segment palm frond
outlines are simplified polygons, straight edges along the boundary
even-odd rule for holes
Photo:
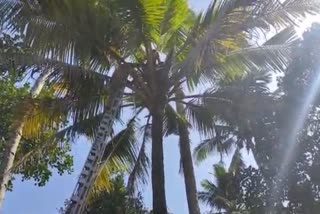
[[[209,135],[213,133],[214,131],[214,115],[212,115],[210,110],[204,106],[198,103],[197,100],[193,99],[188,102],[185,103],[185,109],[187,118],[196,129],[200,132],[205,135]]]
[[[165,13],[164,18],[161,24],[161,42],[159,45],[159,50],[169,52],[173,49],[179,49],[185,43],[185,39],[188,38],[186,34],[191,26],[194,16],[192,10],[188,9],[188,5],[186,0],[167,0],[166,3],[166,9]]]
[[[149,173],[149,171],[148,170],[150,166],[150,161],[146,153],[145,149],[147,141],[149,140],[151,136],[150,135],[149,128],[148,124],[149,120],[147,120],[147,124],[144,129],[142,143],[140,147],[139,153],[134,166],[131,171],[129,175],[127,186],[128,190],[132,193],[134,193],[137,186],[142,185],[146,185]]]
[[[160,31],[161,23],[164,17],[165,11],[165,5],[163,4],[163,0],[134,0],[129,2],[125,0],[117,1],[117,6],[119,10],[123,11],[123,18],[124,22],[128,27],[128,29],[124,29],[129,36],[138,44],[143,44],[146,40],[158,43],[160,36]]]
[[[87,58],[92,65],[97,63],[109,67],[111,58],[109,54],[107,58],[102,54],[106,49],[112,47],[116,49],[124,46],[119,43],[125,44],[127,40],[123,36],[121,29],[123,25],[120,23],[119,14],[115,14],[114,5],[111,1],[101,2],[97,5],[95,1],[62,1],[58,3],[49,1],[29,1],[25,0],[11,1],[2,0],[0,3],[0,10],[1,18],[4,19],[5,27],[12,33],[25,33],[27,43],[44,55],[49,55],[59,59],[71,62],[80,58]]]
[[[268,105],[266,105],[267,103],[274,102],[269,95],[270,91],[269,85],[268,85],[271,81],[271,74],[267,72],[253,72],[240,78],[237,78],[233,81],[221,81],[219,88],[210,89],[206,91],[201,99],[201,101],[206,108],[210,110],[211,114],[218,120],[223,121],[229,125],[232,130],[240,120],[244,121],[256,116],[260,113],[257,112],[257,106],[261,107],[261,109],[265,109]],[[228,100],[231,102],[222,102],[220,100]],[[211,99],[212,96],[218,99]]]
[[[250,71],[269,70],[277,72],[282,71],[289,65],[292,47],[288,44],[283,44],[279,45],[272,45],[256,47],[244,48],[230,53],[225,56],[223,60],[223,64],[221,64],[221,68],[226,70],[231,69],[229,70],[237,71],[234,69],[240,69],[244,71]],[[232,78],[236,77],[236,71]]]
[[[129,171],[137,158],[136,151],[136,137],[135,133],[137,124],[135,120],[133,119],[128,122],[127,127],[115,135],[108,143],[102,158],[99,170],[95,181],[92,188],[90,190],[89,201],[91,196],[92,198],[95,193],[103,191],[109,191],[111,186],[110,185],[110,180],[112,172],[121,171]]]
[[[60,152],[69,151],[70,149],[70,145],[67,141],[61,140],[57,140],[54,135],[55,130],[51,130],[43,127],[39,136],[29,139],[22,136],[22,141],[19,149],[18,150],[16,158],[13,166],[11,170],[15,173],[22,173],[24,174],[27,179],[30,178],[28,173],[23,173],[24,171],[25,167],[29,168],[34,167],[39,167],[39,164],[43,164],[45,162],[50,165],[50,167],[56,167],[51,164],[53,163],[47,162],[49,156],[55,151],[60,150]],[[64,160],[63,157],[56,157],[60,158],[61,164]]]
[[[128,166],[128,167],[132,165],[136,159],[136,129],[137,125],[135,120],[130,120],[127,125],[127,127],[114,136],[108,143],[103,156],[102,161],[105,162],[109,162],[120,163],[120,165]]]
[[[296,41],[298,40],[298,36],[296,31],[294,27],[292,26],[290,26],[283,29],[274,35],[266,41],[263,45],[266,46],[271,45],[288,44],[292,44]]]
[[[12,64],[16,67],[24,68],[24,70],[31,72],[31,77],[33,77],[33,73],[42,72],[45,70],[52,70],[50,78],[51,82],[49,83],[52,85],[58,96],[79,97],[78,95],[86,96],[91,97],[101,95],[101,97],[106,96],[106,87],[110,81],[110,78],[99,71],[91,70],[92,68],[85,65],[81,63],[79,65],[67,63],[63,61],[52,59],[35,54],[30,51],[24,51],[26,52],[13,53],[1,52],[0,57],[1,65],[4,66],[8,64],[12,65]]]
[[[232,159],[229,167],[228,170],[229,173],[238,174],[242,168],[243,169],[245,166],[245,164],[242,158],[242,156],[239,148],[237,148],[234,153],[232,157]]]
[[[192,77],[191,87],[201,79],[201,75],[205,75],[211,77],[222,75],[232,77],[236,74],[247,72],[256,67],[254,60],[247,58],[243,63],[243,60],[236,60],[233,66],[229,65],[227,72],[223,66],[219,68],[218,65],[224,62],[226,53],[237,51],[243,48],[254,47],[246,42],[253,39],[249,37],[256,33],[257,36],[271,27],[281,29],[295,25],[293,20],[303,17],[307,14],[313,13],[319,10],[320,3],[313,1],[308,1],[288,0],[281,4],[277,1],[273,1],[266,3],[262,1],[257,1],[253,4],[249,1],[247,6],[242,5],[240,9],[234,1],[215,1],[210,9],[204,17],[203,22],[206,27],[203,31],[204,33],[190,50],[188,55],[182,66],[184,72],[189,73]],[[284,68],[284,58],[289,58],[287,53],[282,46],[277,53],[268,52],[268,56],[271,54],[275,57],[266,57],[265,64],[276,66],[274,69]],[[281,57],[278,58],[275,56],[281,52]],[[244,65],[241,69],[237,69],[240,64]],[[231,59],[228,63],[232,63]]]
[[[30,108],[24,105],[23,109],[27,108],[32,110],[27,118],[24,130],[24,134],[28,134],[37,133],[38,127],[39,129],[42,124],[46,124],[48,126],[53,126],[58,127],[61,129],[57,136],[68,136],[72,137],[76,134],[85,134],[89,137],[94,137],[94,130],[97,126],[100,121],[102,113],[104,112],[105,105],[104,103],[105,99],[98,96],[86,96],[88,97],[79,96],[79,98],[72,99],[68,97],[60,98],[51,98],[47,97],[34,99],[30,103]],[[67,119],[72,121],[70,127],[66,127],[61,123],[66,121]]]
[[[222,178],[227,174],[227,172],[225,168],[220,164],[215,164],[213,167],[214,175],[217,179]]]
[[[84,136],[90,139],[94,139],[96,135],[96,130],[99,125],[103,115],[102,113],[92,117],[83,120],[72,123],[71,125],[64,128],[60,130],[56,133],[56,138],[58,139],[62,139],[67,138],[72,140],[79,136]]]
[[[164,19],[162,21],[162,32],[173,32],[180,28],[182,23],[183,23],[188,15],[189,10],[188,8],[188,4],[186,0],[169,0],[165,2],[167,5],[165,9]]]
[[[233,143],[234,145],[234,141],[231,136],[230,138],[225,137],[223,138],[227,138],[224,141],[217,137],[213,138],[212,138],[204,140],[198,145],[195,147],[194,152],[194,156],[197,163],[199,163],[206,159],[209,155],[215,152],[217,152],[221,154],[228,154],[231,150]]]
[[[30,104],[27,106],[19,107],[17,111],[18,111],[17,115],[24,114],[25,110],[30,110],[28,111],[23,130],[23,136],[27,137],[36,136],[41,134],[41,129],[45,127],[57,129],[66,122],[66,120],[68,113],[69,103],[66,99],[44,98],[40,98],[36,99],[32,99],[32,102],[25,102]]]
[[[101,166],[98,173],[95,181],[90,189],[89,195],[86,202],[89,203],[91,201],[95,194],[105,191],[109,192],[112,188],[111,180],[111,176],[114,171],[118,171],[125,170],[118,166],[120,165],[115,166],[110,163],[109,163]]]
[[[202,191],[198,193],[198,196],[199,200],[207,205],[213,206],[212,205],[212,204],[216,195],[218,190],[216,185],[210,181],[206,179],[201,182],[201,187],[206,191]]]

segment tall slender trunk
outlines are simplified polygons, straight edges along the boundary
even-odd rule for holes
[[[165,180],[164,167],[163,144],[163,111],[162,110],[158,111],[152,112],[152,179],[153,201],[153,214],[167,214],[167,208],[165,194]],[[161,109],[161,106],[159,108]]]
[[[22,131],[24,127],[26,119],[29,113],[28,109],[19,117],[21,118],[16,118],[14,123],[12,124],[10,133],[8,141],[6,142],[4,154],[2,161],[1,159],[0,168],[0,208],[2,205],[7,186],[10,179],[10,171],[14,163],[16,153],[21,140],[22,135]],[[40,75],[31,89],[30,94],[31,98],[37,97],[43,88],[46,81],[49,76],[53,70],[49,69],[41,74]]]
[[[179,137],[180,156],[181,156],[182,165],[184,177],[186,194],[187,198],[188,205],[188,209],[190,214],[200,214],[200,210],[198,202],[197,193],[196,183],[194,171],[193,164],[192,156],[190,146],[189,131],[187,125],[184,121],[179,121],[178,123]],[[178,103],[177,103],[176,107],[179,114],[184,115],[184,110],[182,105]]]

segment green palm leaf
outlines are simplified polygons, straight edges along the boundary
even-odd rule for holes
[[[214,127],[214,116],[210,111],[209,109],[202,105],[198,103],[196,99],[195,99],[186,103],[185,107],[187,119],[191,122],[192,126],[198,130],[201,133],[205,135],[209,135],[213,133]]]
[[[148,119],[143,132],[143,137],[139,152],[134,166],[129,174],[127,187],[131,193],[134,193],[137,186],[141,185],[145,185],[147,182],[148,177],[149,173],[150,162],[149,158],[146,153],[146,144],[150,139],[150,128],[149,119]]]
[[[91,196],[98,192],[110,190],[110,176],[112,172],[119,171],[127,171],[131,169],[133,165],[137,158],[136,134],[136,127],[137,125],[135,119],[129,121],[125,129],[116,134],[108,143],[104,154],[103,155],[102,160],[98,174],[96,179],[91,190]],[[88,200],[90,202],[90,195]]]
[[[120,43],[124,44],[127,40],[123,36],[121,28],[123,26],[118,16],[114,13],[112,1],[107,1],[99,4],[95,1],[60,1],[59,3],[50,1],[27,1],[23,0],[19,1],[8,1],[2,0],[0,3],[0,9],[2,16],[7,24],[12,33],[22,33],[26,30],[26,42],[42,54],[49,54],[63,60],[71,62],[83,57],[89,59],[91,64],[99,63],[101,65],[109,65],[111,59],[102,55],[106,51],[108,54],[110,48],[126,47]]]
[[[205,15],[201,15],[205,18],[199,18],[199,23],[197,23],[196,32],[200,32],[200,36],[193,38],[198,38],[191,47],[182,66],[183,70],[188,73],[192,77],[189,84],[191,88],[200,81],[202,75],[209,77],[222,75],[232,77],[236,74],[250,71],[252,69],[256,69],[255,58],[243,57],[237,60],[227,60],[228,63],[224,64],[229,52],[241,51],[243,47],[255,47],[248,44],[248,40],[252,45],[252,35],[257,35],[257,40],[259,36],[258,32],[263,32],[271,27],[282,29],[293,25],[293,20],[303,17],[308,13],[312,13],[319,10],[319,3],[315,1],[307,1],[287,0],[281,5],[276,1],[265,3],[258,1],[253,5],[251,1],[246,1],[249,5],[240,7],[233,1],[220,1],[214,1],[214,2]],[[287,64],[284,64],[284,58],[288,58],[288,54],[284,46],[276,46],[280,49],[276,51],[273,45],[273,51],[268,51],[268,55],[264,63],[270,66],[275,66],[274,69],[282,68]],[[276,57],[279,52],[281,57]],[[219,65],[223,63],[226,67]],[[204,26],[202,29],[198,26]],[[239,70],[239,65],[242,65]]]
[[[234,143],[234,139],[232,139],[231,135],[229,138],[228,134],[227,136],[220,137],[216,137],[204,140],[199,145],[198,144],[194,150],[194,156],[196,160],[197,163],[199,163],[206,159],[209,155],[215,152],[217,152],[221,154],[226,154],[230,153],[231,150]]]

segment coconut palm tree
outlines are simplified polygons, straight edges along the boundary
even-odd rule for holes
[[[184,171],[189,170],[188,172],[184,172],[188,192],[187,197],[189,196],[188,200],[190,205],[192,202],[192,195],[197,195],[192,193],[192,185],[195,181],[192,171],[193,171],[192,159],[187,147],[190,149],[188,131],[188,124],[187,120],[189,120],[192,125],[205,133],[212,133],[214,125],[214,120],[210,116],[212,113],[200,105],[197,101],[199,99],[215,100],[217,102],[223,102],[223,105],[230,105],[230,99],[227,99],[220,96],[215,96],[211,93],[199,94],[187,96],[182,93],[187,88],[175,87],[182,81],[185,76],[180,79],[167,83],[160,75],[158,84],[161,84],[162,88],[166,87],[170,89],[167,93],[167,101],[163,117],[163,135],[174,134],[179,134],[180,138],[181,155],[183,160],[182,163],[184,166]],[[125,106],[132,106],[139,109],[143,107],[151,112],[150,104],[151,104],[160,97],[156,93],[153,98],[149,96],[149,91],[144,91],[143,86],[141,89],[131,93],[126,94],[125,101],[126,102]],[[141,75],[142,82],[151,85],[147,71],[141,69],[142,77]],[[161,66],[165,67],[172,60],[167,56],[166,61],[159,65],[159,72],[161,76],[164,70]],[[267,43],[268,44],[276,45],[279,40],[274,41],[274,38]],[[172,105],[172,101],[178,104],[175,109]],[[290,42],[292,38],[288,36],[285,42]],[[188,163],[188,157],[191,167],[185,167]],[[132,181],[133,177],[131,175],[129,181]],[[269,79],[263,76],[265,80]],[[145,157],[144,153],[142,153],[144,158]],[[169,75],[174,75],[174,73]]]
[[[59,119],[62,115],[64,119],[65,114],[72,109],[81,112],[81,109],[74,106],[66,106],[67,102],[63,99],[38,99],[37,97],[40,93],[46,81],[53,74],[55,74],[56,78],[62,78],[64,81],[68,79],[63,79],[67,74],[74,73],[75,70],[81,70],[85,76],[86,70],[61,62],[37,57],[35,60],[34,55],[14,53],[15,60],[13,62],[18,66],[26,68],[25,66],[30,67],[29,72],[33,73],[36,69],[41,68],[41,72],[30,91],[30,98],[28,97],[21,101],[21,104],[17,111],[16,117],[13,124],[11,125],[10,129],[16,131],[11,131],[11,134],[8,139],[2,164],[4,172],[1,175],[3,187],[5,187],[10,178],[10,173],[13,168],[14,157],[18,150],[18,147],[21,140],[22,136],[26,137],[36,135],[40,131],[43,125],[48,126],[49,124],[55,127],[59,127],[63,120]],[[2,62],[11,58],[9,54],[5,53]],[[50,108],[56,111],[42,111],[49,106],[58,108]],[[1,199],[3,199],[5,188],[2,188]],[[61,106],[68,107],[61,112]],[[25,61],[28,56],[31,61]]]
[[[251,62],[246,61],[248,56],[254,52],[254,48],[250,48],[239,52],[234,50],[235,55],[231,54],[226,56],[221,62],[217,56],[211,58],[209,57],[204,63],[202,58],[198,58],[202,53],[192,55],[199,50],[197,45],[193,46],[183,45],[180,50],[169,49],[166,54],[166,58],[163,63],[159,63],[157,67],[158,74],[153,75],[158,79],[158,83],[150,78],[148,72],[145,68],[141,68],[142,77],[141,78],[146,85],[146,87],[141,87],[139,91],[135,91],[135,101],[136,105],[146,106],[152,117],[152,136],[154,136],[153,141],[153,163],[157,160],[162,160],[163,156],[159,151],[163,150],[161,145],[162,143],[159,139],[161,135],[159,132],[164,129],[163,135],[167,132],[158,120],[162,119],[165,123],[169,120],[165,117],[166,112],[174,112],[174,108],[170,106],[170,101],[177,101],[184,105],[194,107],[194,103],[190,102],[186,105],[186,100],[192,98],[199,96],[200,95],[192,96],[177,97],[173,96],[181,89],[185,90],[182,83],[187,82],[191,88],[199,83],[197,82],[204,79],[218,80],[221,75],[229,76],[232,71],[236,72],[236,70],[240,68],[240,71],[244,71],[250,67],[251,68],[250,63],[256,63],[267,68],[279,69],[286,64],[286,52],[283,48],[280,54],[276,56],[277,60],[268,62],[263,60],[261,61],[262,58],[256,56],[248,60]],[[218,20],[210,20],[211,17],[217,18],[219,9],[225,9],[225,18],[229,15],[235,15],[232,13],[245,6],[246,9],[250,10],[254,4],[250,3],[249,5],[241,5],[231,4],[229,5],[225,2],[216,2],[204,15],[200,15],[198,18],[194,29],[192,29],[190,35],[196,37],[194,32],[203,32],[206,36],[207,26],[211,26],[209,22],[214,22]],[[245,39],[236,42],[231,38],[234,34],[229,38],[226,30],[224,39],[230,38],[231,43],[239,45],[242,47],[246,47]],[[194,214],[196,211],[191,209],[191,201],[197,201],[192,199],[194,191],[189,191],[187,196],[189,203],[189,211]],[[190,187],[194,187],[194,179],[190,176],[185,180],[189,184],[186,184],[190,190]],[[181,148],[181,152],[184,156],[189,153],[186,147],[182,147],[180,143]],[[184,159],[185,168],[192,169],[192,163],[190,160],[187,168],[188,162]],[[203,69],[201,72],[197,72],[197,70],[192,63],[199,62],[198,66]],[[270,40],[266,45],[272,45],[272,47],[276,47],[277,42]],[[232,67],[231,57],[234,61],[239,67]],[[151,93],[155,87],[154,94],[150,95],[149,91],[144,90],[150,88],[151,88]],[[200,41],[207,45],[205,46],[211,48],[210,44],[206,43],[204,39]],[[228,62],[228,68],[224,67],[224,62]],[[201,56],[211,56],[209,52]],[[179,132],[186,133],[186,128],[184,132],[181,127]],[[194,69],[192,73],[188,70],[190,67]],[[185,140],[189,138],[185,136],[180,138]],[[265,57],[266,52],[259,52]],[[159,168],[157,166],[152,168],[154,171]],[[222,46],[221,49],[225,51],[226,46]],[[271,52],[267,47],[268,56]],[[175,117],[181,119],[177,113]],[[215,38],[210,38],[211,43]],[[179,54],[186,52],[184,56]],[[213,63],[209,66],[205,63]],[[218,64],[222,67],[212,65]],[[230,29],[234,30],[235,25]],[[203,131],[204,126],[200,125]],[[223,15],[221,14],[221,18],[223,21]],[[288,41],[292,38],[287,38],[287,43]],[[190,37],[185,40],[188,42]],[[243,57],[238,58],[239,54]],[[212,126],[209,119],[208,123]],[[163,173],[158,175],[162,177]],[[140,105],[139,102],[145,103]],[[240,66],[244,64],[244,68]],[[215,97],[211,97],[211,99],[215,99]],[[242,29],[238,32],[243,32]],[[237,30],[232,32],[237,33]],[[164,48],[162,52],[166,51]],[[156,120],[158,125],[155,124]],[[216,35],[218,39],[220,37]],[[237,48],[234,45],[233,48]],[[216,55],[220,55],[216,52]],[[209,68],[207,70],[203,68]],[[158,181],[154,182],[158,184]],[[157,188],[154,185],[153,188]],[[278,59],[277,57],[281,55]],[[192,172],[193,170],[188,171]],[[217,17],[213,16],[217,15]]]
[[[239,149],[237,149],[234,155],[231,163],[227,171],[224,166],[218,164],[213,166],[214,175],[216,182],[214,183],[206,179],[202,181],[201,185],[204,190],[205,191],[199,192],[199,199],[204,203],[210,206],[213,213],[218,210],[218,213],[225,213],[230,214],[243,213],[243,214],[247,213],[244,209],[238,198],[240,189],[238,176],[241,170],[244,166]]]
[[[209,137],[203,141],[195,148],[194,155],[197,161],[200,162],[207,158],[212,152],[219,152],[222,158],[223,153],[228,154],[234,146],[241,148],[245,147],[254,154],[259,165],[259,158],[254,144],[252,140],[253,136],[253,129],[258,118],[261,118],[261,112],[268,113],[272,112],[271,108],[275,108],[275,101],[273,96],[271,96],[269,86],[272,80],[272,70],[267,69],[260,71],[254,71],[242,77],[229,81],[220,82],[220,85],[212,89],[208,89],[205,93],[220,99],[213,99],[199,98],[203,109],[204,107],[214,119],[216,125],[211,133],[205,134]],[[286,28],[268,40],[264,45],[273,44],[278,44],[290,41],[294,50],[297,48],[296,43],[299,39],[296,34],[294,28]],[[221,102],[218,100],[229,100],[229,102]]]
[[[41,5],[36,2],[18,1],[16,2],[2,1],[1,6],[4,20],[10,20],[7,27],[18,33],[23,26],[28,26],[26,33],[26,42],[32,42],[33,48],[38,50],[41,55],[46,55],[50,52],[51,58],[62,59],[72,63],[76,62],[79,58],[85,63],[96,70],[102,67],[103,64],[111,65],[111,60],[115,60],[118,64],[123,63],[119,58],[117,51],[125,51],[124,45],[121,45],[122,50],[118,48],[119,43],[114,38],[127,44],[128,40],[121,36],[119,32],[126,28],[116,20],[114,14],[106,13],[108,9],[103,5],[99,7],[93,2],[67,2],[57,5],[46,2],[41,2]],[[21,119],[11,133],[18,133],[12,136],[8,142],[7,155],[2,163],[1,190],[2,200],[9,175],[8,170],[12,167],[14,156],[20,141],[19,137],[23,127],[23,119]],[[100,38],[90,39],[93,42],[89,44],[83,39],[89,34],[83,34],[87,29],[81,28],[84,26],[82,21],[87,22],[87,25],[91,27],[90,33],[97,31],[105,30],[98,34]],[[95,26],[89,24],[93,18],[94,22],[97,15],[103,21],[104,29],[95,22]],[[89,50],[90,55],[87,61],[84,61],[84,54]],[[73,26],[77,28],[72,31],[66,33],[65,29]],[[74,35],[79,34],[84,35],[79,38]],[[38,87],[32,90],[38,92],[40,88]],[[120,78],[115,83],[119,86]],[[111,23],[116,25],[109,29]],[[112,101],[112,96],[109,96],[109,102]],[[71,22],[66,22],[60,19],[68,20]],[[119,12],[122,11],[118,4]],[[79,23],[75,24],[79,19],[81,17]],[[115,90],[114,96],[118,96]],[[54,35],[55,39],[49,38]],[[42,85],[37,83],[35,86]],[[39,32],[40,28],[43,34]],[[88,15],[83,18],[84,14]],[[121,75],[113,75],[118,77]],[[124,80],[128,77],[124,76]],[[108,21],[109,26],[106,26]],[[72,35],[67,35],[71,32]],[[119,74],[124,74],[124,71]]]
[[[8,21],[8,28],[16,32],[23,28],[23,26],[28,26],[26,33],[27,37],[26,42],[32,43],[32,47],[39,50],[39,53],[45,55],[50,53],[51,57],[59,59],[66,59],[70,62],[74,62],[78,59],[83,59],[86,53],[91,53],[88,62],[90,66],[95,66],[100,68],[102,64],[110,64],[114,61],[118,64],[125,64],[124,59],[131,55],[129,50],[139,49],[142,43],[151,43],[157,36],[160,32],[155,31],[162,20],[162,13],[171,23],[167,23],[165,27],[167,31],[170,31],[170,25],[177,25],[168,8],[166,11],[161,1],[153,1],[154,5],[142,2],[110,1],[103,5],[97,4],[94,2],[67,2],[57,5],[55,3],[41,2],[42,3],[34,2],[19,1],[15,2],[3,1],[1,7],[3,14],[3,18]],[[149,50],[149,64],[151,65],[152,50],[148,46]],[[92,35],[98,35],[98,38],[89,39]],[[124,31],[127,38],[121,36]],[[167,5],[171,7],[175,4],[171,3]],[[110,28],[111,23],[116,25],[114,26]],[[91,25],[93,19],[95,26]],[[115,10],[110,10],[111,8],[116,8]],[[120,16],[120,20],[115,19]],[[65,28],[69,28],[68,33]],[[125,47],[130,47],[127,51]],[[68,19],[70,22],[63,21]],[[79,33],[82,37],[78,37]],[[114,14],[108,13],[110,11]],[[97,20],[101,21],[99,24]]]
[[[252,127],[256,121],[255,119],[262,115],[259,110],[270,108],[274,102],[273,97],[270,96],[268,85],[271,80],[271,72],[266,73],[262,72],[258,73],[254,72],[234,81],[220,86],[218,89],[210,90],[207,93],[223,100],[228,100],[229,103],[220,102],[217,100],[202,99],[202,108],[207,109],[209,115],[213,118],[215,125],[211,133],[207,134],[208,138],[204,140],[195,148],[194,153],[195,159],[199,163],[207,158],[211,154],[215,152],[220,153],[221,159],[223,154],[229,154],[235,146],[241,149],[244,147],[249,151],[254,151],[256,149],[252,139],[253,138]]]
[[[210,7],[207,12],[196,17],[188,11],[185,1],[152,1],[152,3],[143,1],[109,1],[105,3],[93,1],[70,1],[59,4],[47,2],[14,1],[3,1],[0,8],[8,28],[14,32],[22,30],[26,33],[28,42],[42,54],[59,59],[65,59],[73,63],[85,58],[83,64],[103,68],[107,65],[112,65],[117,68],[122,64],[127,65],[123,70],[131,76],[132,80],[128,86],[135,96],[135,100],[142,99],[150,113],[152,120],[152,169],[153,197],[159,199],[153,203],[155,213],[166,213],[163,164],[163,128],[164,112],[168,101],[180,100],[172,96],[169,90],[174,91],[182,87],[187,82],[190,88],[195,88],[198,83],[205,80],[214,81],[222,77],[232,77],[240,73],[249,71],[258,65],[280,69],[285,65],[288,50],[288,46],[274,46],[261,49],[251,45],[247,42],[249,37],[248,30],[252,33],[265,30],[271,26],[284,27],[291,25],[292,18],[301,17],[306,12],[311,12],[316,10],[315,4],[298,1],[287,1],[281,5],[277,2],[269,4],[258,2],[236,1],[215,1]],[[121,88],[114,80],[113,93],[118,94]],[[166,55],[166,59],[163,64],[158,57],[159,53]],[[120,72],[116,69],[114,73]]]

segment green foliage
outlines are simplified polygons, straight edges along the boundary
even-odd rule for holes
[[[149,213],[143,204],[142,199],[140,195],[136,198],[129,195],[124,185],[124,181],[123,177],[119,175],[112,179],[112,190],[109,192],[101,192],[97,194],[95,199],[91,202],[87,208],[88,210],[88,214],[110,213],[119,214],[147,214]]]
[[[20,163],[13,172],[22,175],[22,180],[26,180],[33,179],[38,186],[44,186],[48,182],[54,171],[57,171],[58,175],[62,175],[65,173],[71,173],[73,165],[73,158],[70,154],[71,148],[69,144],[65,142],[61,143],[55,142],[51,142],[54,136],[54,131],[48,132],[44,131],[40,138],[36,139],[23,139],[20,148],[17,153],[16,162]],[[31,156],[25,157],[23,156],[30,153],[35,153]],[[48,144],[45,146],[42,144]],[[37,153],[34,152],[38,150]]]
[[[245,97],[249,95],[257,98],[264,106],[254,105],[260,111],[251,111],[250,105],[245,108],[235,108],[235,115],[226,108],[218,110],[219,120],[231,125],[229,135],[236,139],[242,139],[240,144],[238,140],[234,141],[237,151],[242,148],[244,143],[252,145],[247,149],[254,155],[258,168],[250,167],[242,167],[233,174],[237,177],[231,179],[230,183],[234,182],[238,185],[232,188],[236,192],[231,195],[237,195],[234,204],[252,214],[265,213],[291,213],[298,214],[319,212],[319,159],[320,155],[319,134],[319,94],[315,92],[315,101],[308,108],[309,112],[306,116],[304,123],[298,133],[292,133],[292,127],[298,121],[297,117],[305,104],[305,99],[311,91],[314,81],[318,79],[319,58],[319,48],[313,44],[319,40],[320,25],[315,23],[309,31],[304,34],[304,39],[298,42],[299,49],[293,53],[293,59],[283,76],[279,77],[277,90],[271,93],[266,91],[261,94],[257,89],[250,93],[244,93],[238,94],[234,91],[235,98],[227,95],[234,105],[241,105],[240,99],[246,104],[250,104],[250,100]],[[281,167],[289,147],[292,143],[297,145],[291,156],[290,162],[285,167]],[[219,173],[215,173],[217,182],[213,185],[220,186],[219,178],[226,174],[220,169]],[[211,207],[221,206],[221,201],[208,200],[204,202],[211,202]],[[240,156],[235,155],[229,168],[235,169],[235,164]],[[228,187],[222,186],[223,191],[229,191]],[[295,138],[288,138],[288,135],[296,135]],[[221,208],[227,211],[228,207],[226,206]],[[223,86],[220,93],[225,93]],[[205,185],[204,189],[208,189],[209,185]],[[280,178],[279,173],[285,173]],[[207,191],[205,196],[213,191]],[[242,81],[241,85],[246,86]]]
[[[21,175],[23,180],[28,180],[33,179],[37,185],[42,186],[48,181],[51,176],[53,171],[57,170],[60,175],[66,172],[71,173],[73,164],[72,156],[69,154],[70,150],[70,145],[67,143],[58,144],[57,142],[53,143],[54,139],[55,130],[42,126],[39,134],[30,136],[24,135],[22,138],[21,146],[19,147],[14,165],[13,171],[15,175]],[[29,98],[29,84],[25,80],[25,75],[24,67],[17,64],[13,61],[2,61],[0,67],[0,131],[1,142],[0,147],[0,158],[3,154],[5,145],[10,133],[12,124],[16,119],[18,113],[24,108],[28,108],[28,106],[22,106],[23,101]],[[22,53],[24,49],[22,43],[20,42],[22,38],[18,37],[12,38],[4,34],[1,40],[0,50],[1,54]],[[50,88],[46,87],[41,94],[39,100],[53,96],[53,92]],[[29,153],[35,153],[36,150],[38,152],[30,157]],[[8,189],[12,189],[12,184],[11,182]],[[49,145],[44,148],[44,144]]]
[[[0,111],[2,112],[1,117],[0,124],[1,128],[0,129],[0,133],[2,138],[6,139],[8,138],[9,128],[14,117],[14,111],[15,107],[19,104],[20,100],[24,99],[28,94],[29,87],[26,83],[23,87],[16,87],[16,83],[20,79],[13,76],[11,76],[11,74],[6,73],[1,76],[0,83]]]
[[[134,197],[127,191],[125,186],[124,181],[123,175],[113,174],[111,181],[111,189],[108,191],[103,191],[96,193],[93,197],[92,201],[88,204],[86,214],[102,214],[106,213],[121,214],[148,214],[150,213],[145,207],[143,203],[143,198],[139,193],[137,197]],[[61,213],[64,213],[63,209],[59,209]]]
[[[245,213],[242,205],[240,202],[241,199],[240,194],[240,190],[239,175],[238,171],[231,168],[227,170],[221,165],[214,165],[213,171],[214,171],[215,182],[214,183],[208,180],[203,180],[201,185],[204,190],[205,191],[199,192],[199,200],[211,207],[212,211],[216,210],[220,212],[223,210],[227,213]],[[243,167],[238,164],[240,170]]]
[[[102,1],[88,0],[37,1],[12,1],[0,0],[0,15],[7,30],[13,33],[26,35],[25,42],[32,47],[34,64],[46,63],[55,70],[51,83],[60,99],[51,99],[48,103],[41,99],[34,103],[38,105],[27,129],[34,133],[41,130],[43,124],[53,128],[56,123],[63,124],[65,118],[70,119],[70,125],[58,133],[60,139],[66,137],[73,137],[83,134],[93,139],[102,113],[108,108],[107,97],[114,92],[108,90],[109,79],[108,73],[117,72],[118,65],[127,63],[130,67],[129,71],[130,79],[127,85],[129,93],[124,105],[131,105],[139,113],[146,108],[151,117],[163,111],[164,135],[177,134],[177,124],[186,118],[177,113],[171,102],[182,104],[191,125],[209,137],[198,148],[199,159],[203,159],[215,148],[220,152],[229,152],[232,145],[236,145],[240,148],[246,146],[249,151],[254,147],[251,129],[258,113],[264,109],[264,103],[258,103],[269,95],[266,92],[267,76],[249,80],[250,85],[242,85],[243,75],[256,70],[282,71],[290,61],[291,46],[294,42],[293,22],[319,10],[319,2],[300,0],[272,1],[267,3],[263,1],[222,0],[213,2],[207,10],[197,16],[189,10],[185,0],[111,0]],[[108,165],[132,168],[131,175],[146,176],[147,157],[144,152],[145,140],[140,144],[138,156],[134,148],[135,137],[130,126],[126,128],[113,138],[106,152],[106,163],[101,169],[102,180],[107,181],[110,170]],[[188,93],[186,85],[193,91],[200,83],[209,83],[213,86],[221,86],[196,97],[184,96]],[[284,30],[261,46],[256,45],[257,40],[266,40],[258,35],[270,31],[271,27]],[[228,81],[236,79],[241,85],[228,85]],[[211,104],[211,110],[202,106]],[[166,60],[158,59],[163,54]],[[160,137],[163,130],[157,130]]]

